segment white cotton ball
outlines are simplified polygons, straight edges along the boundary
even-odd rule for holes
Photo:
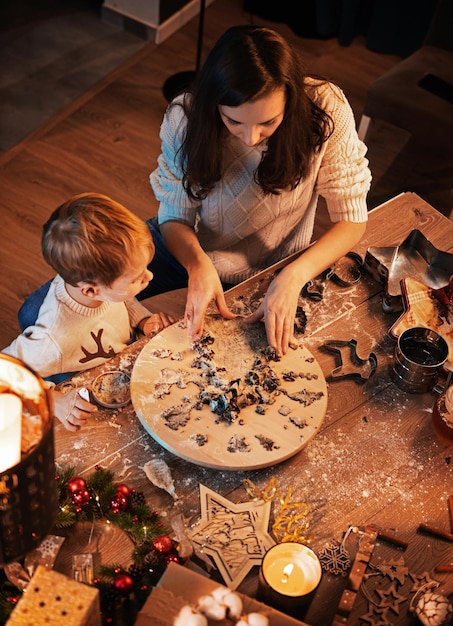
[[[211,595],[206,595],[199,598],[197,604],[197,609],[203,613],[207,618],[216,621],[220,620],[225,619],[226,613],[226,609],[225,605],[221,604]]]
[[[269,622],[268,617],[262,614],[258,613],[251,613],[249,616],[249,626],[269,626]]]
[[[223,602],[224,597],[230,593],[230,592],[229,588],[220,586],[216,588],[211,592],[211,595],[215,600],[219,602]]]
[[[236,622],[236,626],[269,626],[269,622],[268,618],[264,615],[260,613],[250,613],[250,614],[243,616],[240,621]]]
[[[238,619],[242,615],[243,604],[241,599],[239,595],[233,592],[228,592],[224,597],[222,601],[227,608],[230,616],[232,618]]]
[[[183,606],[173,622],[173,626],[208,626],[208,621],[206,617],[189,606]]]
[[[230,618],[239,618],[242,612],[242,601],[239,595],[231,591],[229,588],[220,586],[215,589],[211,592],[211,596],[220,604],[225,606],[225,610],[229,613]]]

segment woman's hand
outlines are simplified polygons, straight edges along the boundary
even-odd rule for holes
[[[302,288],[308,281],[313,279],[352,249],[362,236],[366,228],[366,223],[337,222],[317,241],[310,246],[299,256],[293,261],[284,267],[271,283],[263,301],[255,312],[243,321],[251,323],[264,319],[267,337],[269,344],[279,356],[284,355],[287,351],[292,339],[299,295]]]
[[[217,272],[207,255],[202,263],[201,263],[189,273],[188,290],[184,319],[190,337],[192,341],[197,341],[201,339],[203,333],[204,323],[204,318],[207,309],[211,301],[214,301],[220,314],[227,319],[232,319],[237,316],[230,311],[226,303],[224,293],[220,279]]]
[[[176,321],[174,317],[163,312],[158,312],[160,313],[155,313],[141,322],[139,326],[144,335],[151,337],[159,333],[163,329],[174,323]]]
[[[184,317],[184,321],[188,331],[189,336],[192,341],[197,341],[202,338],[204,323],[204,317],[209,304],[214,301],[220,314],[227,319],[232,319],[236,317],[229,309],[226,303],[221,282],[217,272],[210,258],[202,248],[193,229],[187,225],[179,222],[169,221],[161,225],[161,231],[166,245],[168,249],[186,269],[188,274],[188,290]]]
[[[65,428],[70,431],[75,432],[85,425],[92,412],[97,411],[97,406],[88,401],[79,393],[80,389],[75,389],[65,393],[53,389],[51,390],[54,407],[54,414],[62,423]]]
[[[267,338],[269,346],[273,348],[278,356],[283,356],[287,351],[289,346],[294,340],[294,325],[300,290],[300,286],[297,280],[292,279],[291,265],[285,268],[274,278],[269,287],[265,297],[255,312],[242,320],[247,323],[254,323],[264,319]]]

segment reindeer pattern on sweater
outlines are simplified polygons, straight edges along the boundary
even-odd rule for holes
[[[67,292],[62,278],[57,275],[54,279],[41,307],[35,324],[25,329],[3,352],[22,360],[44,378],[57,374],[84,370],[101,364],[125,348],[134,338],[134,330],[142,319],[149,317],[150,312],[134,298],[126,302],[114,303],[104,302],[98,307],[87,307],[76,302]]]

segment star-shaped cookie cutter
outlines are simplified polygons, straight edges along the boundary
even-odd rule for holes
[[[416,229],[411,231],[402,243],[393,247],[380,247],[368,248],[366,253],[363,267],[371,276],[385,287],[385,296],[383,302],[383,309],[387,312],[396,312],[402,309],[402,297],[401,284],[403,279],[410,277],[419,281],[434,289],[440,289],[448,285],[453,272],[453,254],[436,248],[420,230]]]
[[[360,383],[364,383],[375,373],[377,366],[377,356],[372,351],[366,359],[359,357],[357,353],[357,342],[354,338],[348,341],[338,340],[327,341],[323,346],[324,349],[333,353],[336,357],[338,366],[332,370],[331,375],[327,378],[333,381],[339,379],[352,378],[356,380]]]

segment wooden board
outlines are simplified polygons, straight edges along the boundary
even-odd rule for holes
[[[131,378],[131,398],[135,411],[144,427],[163,447],[178,456],[199,465],[222,470],[248,470],[266,467],[285,460],[300,451],[317,433],[325,416],[327,405],[327,386],[321,367],[308,349],[301,344],[279,360],[270,359],[263,323],[249,325],[237,320],[226,320],[218,316],[206,316],[204,341],[191,344],[183,323],[179,322],[165,329],[145,346],[135,362]],[[241,400],[247,397],[248,405],[235,411],[234,404],[237,398]]]

